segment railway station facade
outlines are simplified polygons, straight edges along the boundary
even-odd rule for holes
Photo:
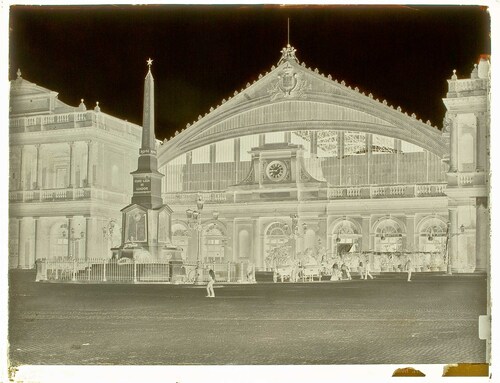
[[[263,270],[298,261],[305,265],[342,261],[355,266],[360,260],[368,261],[374,271],[397,270],[411,256],[418,271],[482,272],[487,270],[489,259],[489,114],[490,73],[488,57],[481,57],[466,76],[451,75],[443,101],[447,109],[441,129],[373,96],[352,88],[299,62],[294,48],[289,45],[283,49],[276,65],[206,113],[164,142],[157,142],[159,171],[162,175],[162,201],[171,208],[170,242],[182,250],[182,259],[207,263],[248,262]],[[18,72],[18,78],[11,81],[9,228],[9,267],[32,268],[37,259],[58,257],[91,258],[110,258],[111,248],[120,244],[121,210],[132,196],[132,176],[141,142],[141,127],[107,115],[97,106],[89,111],[83,102],[75,108],[59,101],[56,93],[27,81]],[[194,230],[185,212],[196,208],[200,212],[198,230]]]

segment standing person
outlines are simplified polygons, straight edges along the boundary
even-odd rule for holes
[[[368,260],[365,264],[364,273],[364,279],[367,280],[369,275],[370,279],[374,279],[370,272],[370,265]]]
[[[350,272],[349,265],[348,267],[345,263],[343,264],[342,264],[341,268],[343,276],[343,280],[344,278],[345,275],[345,279],[351,280],[352,278]]]
[[[362,260],[359,264],[358,270],[359,270],[360,275],[360,279],[365,279],[364,270],[364,266]]]
[[[254,279],[254,267],[252,263],[248,263],[246,278],[247,276],[247,282],[255,282]]]
[[[411,277],[413,269],[412,263],[410,258],[409,257],[405,265],[405,267],[408,274],[407,281],[408,282],[412,281],[411,280]]]
[[[215,274],[213,270],[211,268],[209,271],[209,281],[207,285],[207,297],[215,297],[213,286],[215,282]]]

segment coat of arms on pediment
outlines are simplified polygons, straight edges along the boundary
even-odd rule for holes
[[[304,79],[302,74],[295,71],[295,69],[288,63],[277,75],[277,78],[271,87],[268,92],[271,96],[271,101],[282,98],[304,98],[307,90],[310,89],[310,84]]]

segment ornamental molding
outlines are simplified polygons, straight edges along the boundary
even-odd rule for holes
[[[304,79],[304,73],[296,71],[292,65],[287,62],[284,66],[282,70],[278,72],[273,84],[268,90],[271,100],[272,101],[289,98],[306,98],[306,91],[311,90],[311,85],[308,81]]]

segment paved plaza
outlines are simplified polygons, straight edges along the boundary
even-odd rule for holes
[[[15,271],[10,274],[10,330],[11,364],[70,364],[179,365],[202,364],[413,364],[475,362],[485,362],[485,341],[478,339],[478,316],[486,313],[486,280],[484,276],[415,275],[411,284],[405,281],[406,274],[382,276],[366,281],[360,280],[332,282],[236,285],[216,285],[216,299],[205,298],[204,287],[159,284],[155,285],[125,285],[115,284],[99,285],[34,283],[34,273]]]

